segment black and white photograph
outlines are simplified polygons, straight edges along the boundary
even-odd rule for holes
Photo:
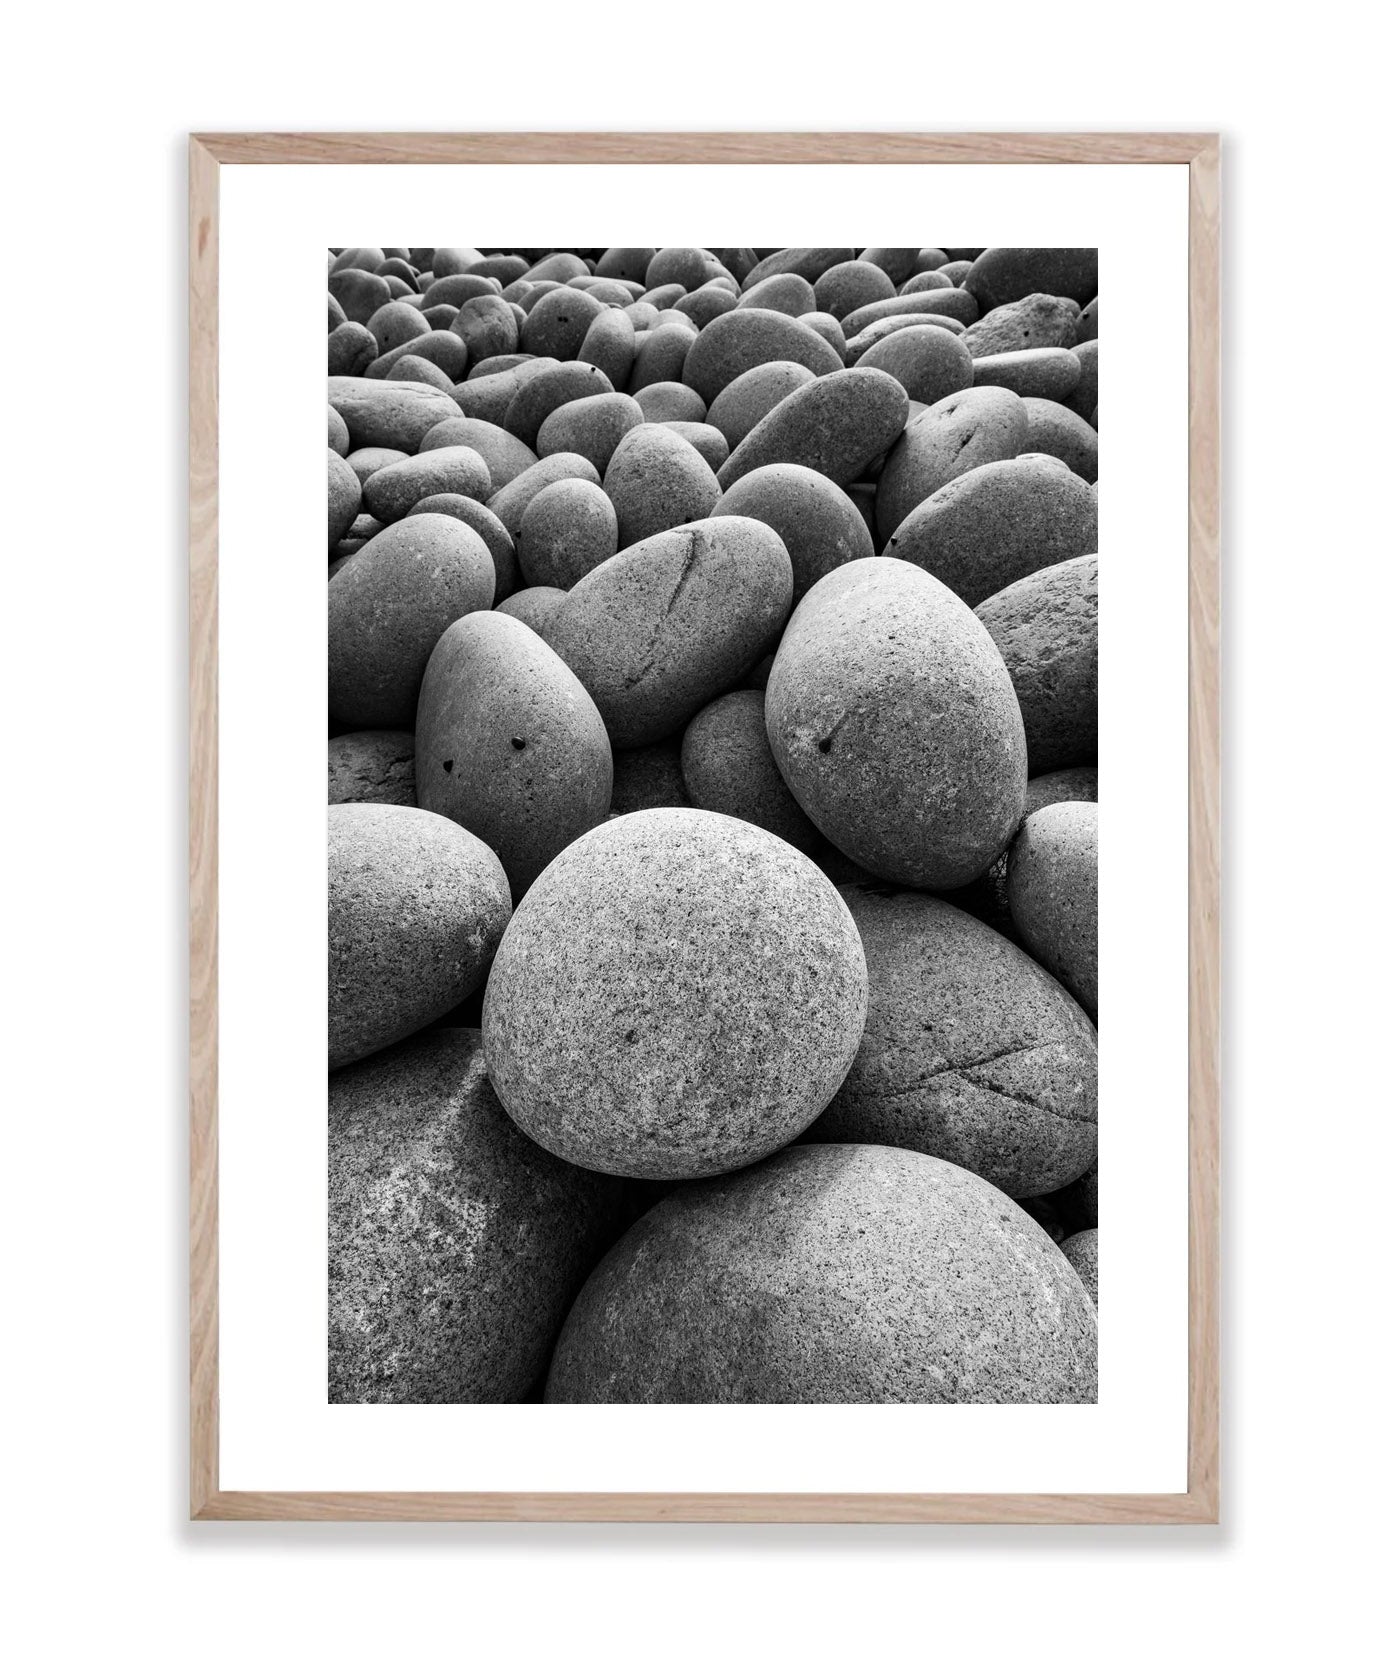
[[[328,264],[327,1398],[332,1405],[1094,1405],[1098,1400],[1098,250],[925,247],[332,247]]]

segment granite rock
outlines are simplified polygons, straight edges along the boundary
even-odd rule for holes
[[[409,731],[353,731],[328,740],[328,804],[365,803],[413,806],[417,803],[414,770],[414,737]]]
[[[809,1142],[887,1144],[952,1160],[1016,1199],[1046,1193],[1070,1184],[1097,1161],[1097,1038],[1081,1007],[1023,951],[972,916],[928,894],[849,886],[842,891],[861,936],[869,970],[870,1002],[865,1034],[849,1075],[827,1109],[805,1136]]]
[[[627,1186],[557,1160],[529,1141],[502,1111],[486,1076],[478,1032],[431,1030],[333,1076],[329,1087],[328,1400],[332,1403],[449,1404],[522,1402],[546,1372],[553,1344],[579,1286],[627,1214]]]
[[[512,909],[505,871],[485,843],[441,815],[400,805],[347,803],[328,805],[328,1064],[335,1069],[380,1050],[427,1025],[461,1002],[483,980]]]
[[[766,692],[767,732],[780,772],[799,803],[827,839],[882,880],[936,891],[968,884],[1002,853],[1021,819],[1026,783],[1025,737],[1010,678],[990,636],[969,609],[927,573],[897,560],[874,558],[853,561],[824,577],[795,609],[779,647]]]
[[[540,876],[517,911],[490,972],[483,1009],[483,1039],[492,1085],[518,1126],[549,1151],[593,1170],[660,1179],[700,1177],[731,1171],[783,1147],[819,1113],[844,1077],[859,1041],[866,1008],[865,962],[850,914],[820,870],[792,848],[759,828],[712,812],[665,808],[618,817],[575,842]]]
[[[1067,802],[1043,807],[1024,822],[1011,848],[1007,869],[1008,902],[1018,933],[1030,953],[1076,997],[1093,1020],[1097,1020],[1098,877],[1097,858],[1098,804]]]
[[[998,1190],[955,1165],[909,1151],[867,1145],[794,1147],[737,1176],[675,1190],[635,1223],[589,1278],[569,1314],[551,1365],[545,1400],[554,1403],[865,1403],[1082,1404],[1097,1400],[1097,1316],[1072,1266],[1033,1220]]]

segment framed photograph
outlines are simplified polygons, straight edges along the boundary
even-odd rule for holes
[[[201,134],[190,139],[191,1514],[198,1519],[1212,1524],[1218,1520],[1219,148],[1215,134],[498,134]],[[1109,354],[1099,363],[1099,282],[1110,303]]]

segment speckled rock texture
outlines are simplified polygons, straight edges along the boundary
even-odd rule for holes
[[[752,825],[709,812],[656,809],[614,819],[574,843],[541,875],[517,911],[492,967],[483,1008],[483,1041],[493,1087],[518,1126],[553,1154],[600,1171],[662,1180],[731,1172],[783,1147],[819,1113],[844,1078],[859,1042],[866,1012],[866,965],[850,914],[820,870],[792,848]]]
[[[724,490],[755,469],[778,462],[807,466],[843,485],[860,477],[861,469],[884,453],[898,439],[907,418],[907,395],[897,380],[875,368],[842,369],[798,388],[767,414],[733,450],[717,476]]]
[[[603,489],[615,509],[619,545],[625,549],[675,526],[705,519],[721,496],[716,475],[698,451],[671,430],[658,424],[642,424],[628,431],[613,452],[603,479]]]
[[[415,806],[414,735],[405,731],[353,731],[328,740],[328,804],[368,803]]]
[[[780,463],[754,469],[725,491],[713,508],[714,517],[732,515],[758,519],[775,531],[785,545],[792,565],[794,601],[800,599],[820,578],[851,560],[871,556],[874,551],[869,529],[849,495],[830,478],[808,466]]]
[[[895,282],[886,271],[875,263],[858,258],[831,267],[815,281],[814,296],[816,308],[839,320],[865,305],[895,296]]]
[[[534,496],[548,485],[563,479],[576,478],[595,484],[601,484],[600,476],[590,461],[580,455],[565,451],[552,454],[531,465],[493,496],[488,506],[503,524],[517,546],[524,514]]]
[[[1068,802],[1043,807],[1024,822],[1011,848],[1007,869],[1008,902],[1017,931],[1030,953],[1076,997],[1093,1020],[1097,1018],[1097,928],[1098,924],[1097,803]]]
[[[943,894],[948,902],[976,917],[1005,938],[1020,943],[1020,938],[1010,912],[1006,886],[1007,854],[1003,854],[991,864],[986,872],[967,887]],[[1029,780],[1026,792],[1025,817],[1049,804],[1074,801],[1097,802],[1098,768],[1078,766],[1035,777]]]
[[[787,247],[777,250],[755,262],[741,282],[743,293],[749,293],[761,282],[776,274],[796,274],[813,283],[832,268],[857,258],[854,248]]]
[[[526,625],[542,638],[547,638],[547,633],[566,597],[566,591],[552,586],[535,586],[521,589],[497,604],[496,610]]]
[[[348,427],[334,408],[327,405],[328,447],[335,453],[343,457],[349,455],[350,447]]]
[[[1067,1186],[1095,1163],[1097,1154],[1097,1043],[1095,1030],[1078,1004],[1025,953],[975,918],[932,896],[880,888],[846,887],[842,893],[859,930],[869,970],[870,1002],[865,1034],[847,1080],[803,1141],[886,1144],[949,1159],[1019,1199]]]
[[[1097,555],[1090,555],[1058,563],[1036,572],[983,601],[975,610],[1003,656],[1017,695],[1026,732],[1029,771],[1032,776],[1097,760],[1098,692]]]
[[[855,365],[866,352],[886,339],[916,326],[925,327],[932,326],[952,336],[960,337],[965,331],[964,325],[952,317],[926,312],[904,312],[873,321],[850,339],[845,346],[844,354],[847,365]]]
[[[328,380],[328,401],[346,424],[352,448],[382,446],[415,453],[425,433],[443,419],[460,418],[460,410],[450,396],[430,386],[406,382],[343,376]]]
[[[972,356],[979,359],[1000,354],[1041,348],[1068,347],[1074,344],[1079,312],[1072,300],[1062,297],[1036,294],[992,310],[968,328],[962,341]]]
[[[363,728],[412,727],[423,670],[440,635],[458,616],[490,607],[495,593],[496,568],[483,540],[463,522],[441,514],[422,514],[400,520],[369,540],[331,580],[328,590],[328,684],[330,712],[349,726]]]
[[[892,534],[884,552],[926,569],[972,607],[1034,572],[1067,559],[1096,553],[1098,503],[1091,487],[1061,461],[1045,455],[1023,455],[1014,460],[993,462],[962,474],[920,503]]]
[[[599,707],[615,749],[644,746],[678,732],[706,702],[737,682],[777,637],[791,602],[792,568],[780,538],[758,520],[726,516],[683,525],[631,546],[593,570],[568,593],[549,626],[549,641],[580,679]]]
[[[1076,1233],[1065,1238],[1059,1246],[1079,1277],[1096,1308],[1098,1304],[1098,1229],[1094,1227]]]
[[[541,455],[545,457],[562,452],[569,452],[587,459],[599,475],[604,474],[619,443],[629,431],[645,422],[646,416],[636,399],[622,392],[614,392],[576,399],[552,411],[540,428],[537,441]]]
[[[692,803],[684,781],[681,754],[681,736],[646,747],[613,752],[613,789],[610,814],[615,816],[658,807],[688,808]]]
[[[692,446],[700,455],[713,472],[717,472],[729,455],[729,445],[723,434],[715,427],[703,421],[669,420],[658,422]]]
[[[714,398],[707,413],[707,421],[721,432],[732,451],[754,427],[786,397],[804,385],[812,383],[816,376],[809,368],[793,361],[775,361],[759,366],[739,375]]]
[[[1091,422],[1097,429],[1098,387],[1098,342],[1096,338],[1087,341],[1082,341],[1075,344],[1074,353],[1080,365],[1080,377],[1072,391],[1065,399],[1067,404],[1084,419]]]
[[[796,362],[816,375],[830,374],[842,366],[841,358],[822,337],[789,316],[771,310],[735,309],[716,318],[701,330],[686,353],[681,378],[710,405],[725,387],[744,373],[770,362]]]
[[[451,446],[424,451],[402,462],[383,467],[366,480],[363,490],[364,505],[370,512],[386,524],[403,518],[425,497],[451,492],[483,504],[491,496],[491,476],[482,457],[470,447]]]
[[[328,546],[333,549],[348,533],[360,512],[362,497],[360,480],[348,463],[334,448],[327,448],[327,462]]]
[[[328,1064],[335,1069],[382,1049],[432,1022],[459,1003],[483,980],[512,909],[506,874],[490,848],[455,823],[430,811],[385,804],[338,804],[328,806]]]
[[[1061,399],[1077,385],[1080,374],[1079,362],[1072,350],[1059,348],[1037,348],[980,356],[972,364],[972,382],[978,386],[992,386],[1013,390],[1024,398]]]
[[[550,1156],[528,1140],[503,1112],[489,1084],[476,1031],[431,1030],[332,1077],[329,1092],[328,1321],[328,1400],[332,1403],[459,1404],[521,1402],[546,1372],[554,1341],[581,1282],[626,1215],[626,1187]]]
[[[959,477],[987,464],[1013,459],[1026,449],[1029,421],[1024,401],[1012,392],[995,389],[973,389],[953,395],[929,407],[914,423],[908,425],[889,453],[879,479],[876,500],[877,525],[882,540],[888,540],[908,516],[929,497]]]
[[[927,573],[896,560],[874,558],[852,562],[823,578],[798,605],[782,639],[766,690],[768,736],[780,771],[799,803],[827,839],[882,880],[935,891],[970,883],[1003,851],[1021,819],[1026,783],[1025,735],[1010,678],[991,638],[970,610]]]
[[[378,447],[366,447],[351,452],[345,459],[362,485],[375,472],[386,466],[411,458],[402,451]]]
[[[685,787],[694,806],[735,817],[769,831],[809,855],[820,847],[821,836],[793,797],[775,763],[766,733],[764,692],[748,688],[723,695],[701,710],[688,726],[683,737],[681,761]]]
[[[553,650],[528,626],[503,612],[477,612],[459,619],[444,632],[428,663],[420,693],[416,723],[418,804],[452,819],[491,847],[507,873],[513,898],[517,903],[541,870],[574,839],[607,818],[611,796],[612,754],[602,719],[583,686]]]
[[[515,543],[496,515],[479,502],[455,493],[442,493],[426,497],[410,509],[410,514],[437,513],[457,519],[476,532],[489,550],[496,572],[495,600],[499,601],[516,591],[521,583]]]
[[[566,403],[611,391],[611,382],[601,370],[583,361],[564,361],[520,382],[503,421],[504,427],[531,448],[535,447],[540,429],[549,415]]]
[[[518,556],[520,569],[528,585],[568,589],[618,551],[618,521],[613,505],[603,488],[578,479],[563,479],[545,487],[531,500],[522,519]]]
[[[961,338],[939,327],[911,325],[905,329],[883,335],[859,356],[855,366],[879,368],[897,379],[911,399],[927,405],[934,404],[974,384],[975,364]]]
[[[1074,1269],[1033,1219],[993,1187],[952,1164],[907,1151],[868,1145],[795,1147],[737,1176],[675,1191],[645,1214],[599,1264],[571,1310],[551,1365],[545,1399],[552,1403],[1093,1403],[1097,1397],[1097,1316]]]
[[[538,458],[533,450],[498,424],[486,419],[462,415],[459,411],[455,419],[436,424],[424,438],[420,447],[430,449],[452,446],[466,447],[475,451],[487,466],[491,481],[490,488],[492,497],[498,496],[507,486],[536,464]]]
[[[976,321],[980,313],[979,305],[970,293],[956,286],[930,290],[923,290],[863,306],[842,319],[839,325],[849,343],[874,322],[901,316],[928,313],[951,317],[965,327]]]
[[[990,248],[979,254],[963,283],[988,311],[1037,293],[1069,298],[1082,307],[1098,294],[1098,253],[1096,248]]]
[[[1074,472],[1088,483],[1095,484],[1098,478],[1098,434],[1090,423],[1061,402],[1029,397],[1025,402],[1029,425],[1026,443],[1027,452],[1049,455],[1061,460]]]

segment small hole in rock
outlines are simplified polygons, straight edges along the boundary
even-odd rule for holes
[[[511,740],[512,747],[516,750],[522,750],[526,747],[527,743],[525,739],[518,737],[512,737]]]
[[[443,762],[442,767],[445,772],[450,774],[452,772],[455,760],[449,759]]]
[[[832,738],[829,736],[818,742],[818,751],[823,754],[829,754],[833,746]]]

